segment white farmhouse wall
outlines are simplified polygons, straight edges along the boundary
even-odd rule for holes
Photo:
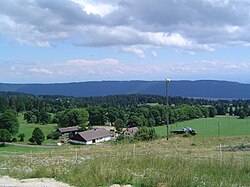
[[[96,142],[103,142],[111,140],[111,137],[104,137],[106,138],[101,138],[96,140]]]
[[[107,137],[98,139],[95,140],[95,143],[105,142],[108,141],[109,141],[113,138],[111,136]],[[94,144],[92,140],[88,141],[86,141],[85,144],[88,145]]]
[[[87,141],[86,144],[87,145],[93,144],[92,141],[91,139],[91,141]]]

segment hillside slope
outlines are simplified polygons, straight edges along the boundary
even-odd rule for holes
[[[27,93],[37,95],[56,95],[73,96],[80,97],[97,96],[101,96],[123,94],[146,94],[161,95],[165,95],[165,81],[94,81],[92,82],[66,83],[44,84],[0,84],[0,91],[9,91]],[[222,81],[204,80],[198,81],[171,81],[169,85],[169,95],[174,96],[192,97],[211,98],[230,98],[245,99],[250,98],[250,84],[243,84],[235,82]]]

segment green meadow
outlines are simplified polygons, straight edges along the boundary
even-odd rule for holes
[[[31,152],[21,151],[16,154],[7,151],[0,155],[0,176],[7,175],[16,178],[54,178],[60,181],[65,182],[73,186],[86,187],[99,186],[108,187],[113,184],[130,184],[134,187],[146,187],[161,186],[178,187],[209,186],[213,187],[222,186],[250,186],[249,174],[250,168],[250,151],[226,152],[217,151],[218,145],[238,145],[249,142],[249,136],[237,136],[236,138],[231,136],[224,136],[221,141],[216,137],[203,137],[199,136],[185,137],[175,136],[167,140],[163,138],[148,142],[137,142],[129,144],[114,144],[107,146],[91,146],[73,147],[66,149],[50,150],[46,149],[42,152]]]
[[[171,136],[168,141],[166,138],[160,138],[153,141],[118,144],[108,144],[105,146],[73,146],[56,149],[9,146],[0,148],[0,176],[7,175],[16,178],[40,178],[47,177],[56,179],[74,186],[84,187],[99,186],[107,187],[113,184],[130,184],[135,187],[167,186],[174,187],[184,186],[188,187],[195,186],[250,186],[249,176],[250,172],[250,151],[219,151],[218,146],[223,146],[248,145],[250,134],[250,123],[249,119],[242,120],[232,117],[219,117],[198,119],[177,123],[170,126],[170,130],[180,129],[184,127],[189,126],[198,132],[197,136],[184,137],[180,136]],[[57,125],[43,125],[27,124],[21,121],[20,132],[26,133],[26,139],[32,132],[33,128],[39,126],[46,134],[55,129]],[[162,136],[166,135],[166,126],[155,127],[157,133]]]
[[[250,133],[250,118],[243,119],[239,119],[235,117],[225,116],[218,116],[214,118],[204,118],[196,119],[188,121],[180,122],[173,124],[172,123],[169,127],[169,131],[174,130],[180,130],[184,127],[190,126],[193,129],[198,132],[198,136],[210,137],[227,136],[232,136],[249,135]],[[155,128],[156,131],[159,136],[165,136],[167,131],[165,125],[156,127]]]
[[[41,129],[44,133],[46,137],[50,132],[55,131],[58,126],[56,125],[58,124],[48,124],[44,125],[31,123],[27,123],[23,118],[23,114],[19,114],[18,116],[18,120],[20,125],[19,128],[19,132],[16,136],[17,139],[19,139],[18,136],[18,134],[23,133],[25,134],[24,142],[22,143],[29,143],[29,138],[31,138],[33,130],[37,127]],[[45,137],[45,142],[44,140],[43,145],[46,144],[54,144],[54,141],[52,140],[47,140]],[[20,143],[19,141],[18,143]]]

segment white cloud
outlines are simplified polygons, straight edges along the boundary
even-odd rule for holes
[[[14,82],[20,82],[20,80],[30,83],[41,82],[69,82],[78,81],[101,80],[136,80],[134,79],[143,80],[164,80],[166,76],[174,79],[222,79],[225,77],[231,77],[231,80],[239,81],[249,79],[250,62],[234,62],[212,61],[202,61],[186,63],[187,62],[171,63],[164,64],[160,63],[142,63],[138,62],[134,63],[123,63],[116,59],[89,60],[81,59],[76,59],[58,63],[52,63],[45,66],[43,64],[17,63],[11,62],[1,63],[0,76],[0,80],[7,83],[10,79]]]
[[[144,50],[140,49],[141,48],[134,46],[130,46],[132,47],[123,47],[122,50],[123,51],[134,54],[135,55],[141,58],[145,58],[145,55]]]
[[[220,46],[237,45],[250,45],[250,2],[245,0],[191,0],[187,1],[179,0],[158,0],[157,3],[153,0],[125,0],[121,1],[79,0],[23,0],[21,1],[0,1],[0,34],[3,36],[23,44],[32,45],[43,47],[50,47],[59,40],[78,41],[74,43],[80,46],[102,47],[113,46],[124,49],[123,51],[135,54],[141,57],[145,56],[143,48],[135,48],[134,46],[168,47],[176,49],[182,49],[193,52],[203,50],[211,51]]]
[[[33,73],[45,75],[53,75],[53,72],[47,69],[43,68],[32,68],[27,70],[31,73]]]
[[[89,14],[97,14],[103,17],[104,16],[111,13],[112,12],[117,8],[111,5],[112,4],[97,3],[93,3],[93,1],[85,0],[71,0],[71,1],[80,5],[83,9],[85,11]]]

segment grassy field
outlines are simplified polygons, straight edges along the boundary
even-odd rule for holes
[[[194,130],[198,132],[198,136],[214,137],[223,136],[230,136],[249,135],[250,133],[250,118],[243,119],[239,119],[235,117],[223,116],[218,116],[214,118],[204,118],[181,122],[174,124],[170,125],[169,129],[172,130],[179,130],[185,127],[189,126],[193,128]],[[166,134],[166,126],[159,126],[155,128],[158,135],[161,136],[165,136]]]
[[[8,146],[0,149],[0,176],[7,175],[16,178],[40,178],[44,177],[53,178],[77,187],[91,187],[100,186],[107,187],[113,184],[130,184],[136,187],[144,187],[161,186],[176,187],[209,186],[213,187],[222,186],[250,186],[250,151],[220,151],[219,146],[250,145],[250,122],[248,125],[248,119],[240,120],[235,118],[219,117],[214,118],[200,119],[179,123],[171,126],[171,129],[180,129],[184,126],[189,126],[198,131],[199,135],[190,137],[172,136],[167,140],[163,138],[148,142],[136,142],[132,144],[121,144],[111,143],[104,146],[74,146],[58,149],[45,149]],[[157,134],[164,135],[166,131],[166,126],[156,128]],[[30,124],[22,123],[22,131],[27,133],[32,132],[25,127]],[[45,132],[51,132],[47,129],[44,129]]]
[[[29,139],[32,135],[33,130],[37,127],[41,129],[44,133],[46,137],[47,135],[47,134],[53,131],[57,128],[57,125],[55,124],[39,125],[41,124],[32,124],[34,123],[29,124],[23,119],[23,115],[21,114],[18,115],[18,120],[20,124],[19,131],[19,133],[24,133],[25,135],[25,139],[24,143],[28,143],[30,141],[28,141]],[[45,144],[54,144],[54,141],[45,139],[46,140],[42,143]],[[17,135],[16,138],[18,139]]]
[[[134,144],[115,144],[107,146],[86,146],[61,150],[57,150],[27,153],[28,152],[19,152],[19,154],[8,153],[0,154],[0,176],[7,175],[17,178],[39,178],[43,177],[54,178],[72,185],[82,187],[100,186],[107,187],[113,184],[131,184],[135,187],[167,186],[172,187],[187,186],[250,186],[250,182],[249,178],[250,172],[250,152],[245,151],[235,152],[221,152],[217,150],[219,144],[226,145],[237,145],[249,142],[250,136],[228,137],[224,137],[220,140],[216,137],[171,137],[168,141],[164,138],[149,142],[138,142]]]

